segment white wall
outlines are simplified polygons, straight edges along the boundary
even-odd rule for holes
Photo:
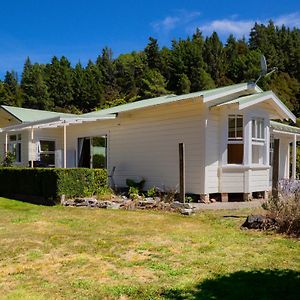
[[[67,128],[67,147],[69,152],[74,154],[77,150],[77,141],[78,137],[96,136],[108,134],[108,166],[109,172],[114,165],[116,168],[114,179],[117,186],[126,186],[126,179],[130,178],[135,180],[146,179],[146,189],[153,186],[164,187],[168,189],[173,189],[179,185],[179,163],[178,144],[182,142],[185,143],[186,156],[186,192],[199,194],[204,192],[204,151],[203,128],[204,124],[203,113],[203,107],[199,100],[195,101],[190,100],[166,105],[162,105],[144,110],[138,110],[126,113],[120,113],[118,117],[114,120],[100,121],[71,126]],[[68,163],[68,167],[74,167],[71,158]]]

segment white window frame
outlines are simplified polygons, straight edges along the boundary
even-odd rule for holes
[[[8,150],[11,153],[15,155],[15,160],[16,164],[20,164],[22,161],[22,134],[18,133],[15,133],[17,134],[9,135]],[[11,139],[14,135],[16,138],[15,140],[11,140]],[[18,149],[19,147],[19,151]]]
[[[245,136],[244,127],[244,116],[239,114],[229,114],[227,117],[227,151],[226,164],[231,165],[243,165],[244,163],[244,146],[245,148],[244,141],[244,134]],[[238,164],[233,164],[228,162],[228,144],[242,144],[243,146],[243,162]],[[230,118],[234,118],[235,120],[235,132],[234,137],[229,137],[229,120]],[[237,134],[238,129],[237,122],[238,124],[237,119],[241,119],[242,121],[242,137],[238,137]]]
[[[253,157],[254,159],[253,153],[252,156],[252,164],[258,164],[260,165],[269,164],[269,162],[266,162],[265,154],[266,140],[265,123],[265,119],[261,117],[253,117],[251,121],[251,151],[253,151],[253,146],[257,146],[261,147],[261,155],[259,158],[260,162],[253,162]]]
[[[257,146],[260,143],[264,143],[266,138],[265,135],[265,123],[264,118],[260,118],[259,117],[255,118],[252,118],[252,142],[254,143],[258,142]],[[262,136],[259,136],[259,135],[261,135],[262,133]],[[261,130],[258,130],[259,129]]]
[[[37,161],[41,161],[40,156],[42,154],[53,154],[54,156],[54,165],[50,165],[52,168],[52,166],[55,167],[56,163],[56,144],[57,144],[55,139],[51,138],[39,138],[39,140],[37,142]],[[52,151],[42,151],[41,146],[41,142],[54,142],[54,150]]]

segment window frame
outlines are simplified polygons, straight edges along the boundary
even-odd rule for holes
[[[264,118],[256,117],[257,118],[252,118],[251,123],[252,128],[251,133],[252,144],[253,143],[257,143],[257,145],[258,145],[265,142],[266,138],[265,129],[265,122]],[[262,135],[262,137],[257,136],[259,131]],[[262,126],[258,132],[259,126],[258,124],[262,125]],[[254,137],[253,135],[254,132]]]
[[[43,161],[41,159],[41,155],[45,155],[46,154],[50,155],[54,155],[54,164],[49,164],[48,167],[55,167],[56,163],[56,141],[55,139],[47,138],[40,138],[38,141],[37,153],[37,157],[39,162],[43,163]],[[41,142],[53,142],[54,144],[54,150],[46,151],[42,150]]]
[[[240,114],[229,114],[227,117],[227,154],[226,163],[229,165],[243,165],[244,163],[244,146],[245,148],[244,141],[244,116]],[[233,144],[238,144],[243,145],[242,152],[242,162],[238,163],[232,163],[228,161],[229,155],[229,149],[228,145],[232,145]],[[234,129],[234,137],[230,137],[229,135],[230,131],[230,119],[234,119],[235,120]],[[242,124],[242,133],[240,137],[238,134],[239,130],[238,123],[238,119],[240,119]]]
[[[22,162],[22,134],[18,133],[15,134],[9,135],[8,150],[11,153],[15,156],[15,161],[18,165],[19,164]],[[14,137],[16,138],[11,138]]]

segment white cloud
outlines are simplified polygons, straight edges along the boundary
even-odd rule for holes
[[[188,24],[197,18],[201,13],[197,11],[193,11],[189,12],[185,10],[177,10],[175,15],[167,16],[162,20],[156,21],[151,23],[151,25],[155,31],[160,32],[167,33],[181,26],[185,27]]]
[[[190,25],[188,32],[194,32],[195,28],[199,27],[200,29],[205,35],[210,34],[214,31],[221,35],[228,35],[231,33],[237,37],[247,36],[250,32],[251,28],[253,27],[255,22],[260,24],[264,24],[268,23],[268,21],[272,19],[274,22],[274,24],[280,26],[284,24],[287,27],[300,27],[300,13],[296,12],[296,13],[282,15],[277,17],[271,17],[267,19],[261,20],[257,19],[241,20],[243,19],[238,20],[236,15],[234,18],[226,19],[214,20],[210,22],[197,24],[196,27],[194,24],[193,29]]]
[[[280,26],[284,24],[287,27],[296,27],[300,28],[300,12],[285,14],[276,17],[272,16],[264,19],[240,19],[238,15],[233,15],[228,18],[218,19],[212,20],[207,22],[199,20],[200,12],[196,11],[189,12],[185,10],[179,10],[173,15],[167,16],[162,20],[151,23],[152,28],[157,32],[167,34],[179,28],[181,28],[189,34],[194,33],[196,28],[198,28],[202,31],[204,35],[210,35],[214,30],[221,36],[227,36],[232,33],[236,37],[240,38],[244,36],[248,36],[252,27],[253,27],[255,22],[261,24],[267,24],[270,19],[274,20],[274,24]]]
[[[295,27],[300,28],[300,14],[299,12],[295,12],[295,13],[288,14],[280,16],[274,19],[274,22],[275,24],[280,26],[284,24],[287,27],[291,27],[291,28]]]
[[[227,34],[231,33],[239,37],[249,34],[250,30],[253,25],[255,21],[239,20],[240,21],[236,20],[223,19],[221,20],[215,20],[209,23],[197,26],[205,34],[209,34],[215,31],[219,34]]]

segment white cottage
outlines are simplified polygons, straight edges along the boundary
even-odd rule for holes
[[[109,173],[114,169],[114,181],[117,187],[126,186],[126,178],[137,180],[146,179],[146,189],[155,186],[167,189],[173,189],[179,185],[179,170],[178,143],[185,143],[185,155],[186,192],[206,197],[219,195],[222,201],[228,201],[232,197],[242,194],[245,200],[249,198],[255,193],[269,191],[271,187],[272,172],[273,140],[279,140],[279,179],[288,178],[296,178],[296,143],[300,136],[300,128],[285,125],[272,120],[291,120],[295,122],[296,118],[272,91],[264,92],[254,83],[243,83],[184,95],[169,95],[140,101],[81,115],[74,115],[5,106],[1,106],[0,117],[2,158],[8,150],[16,154],[16,164],[26,166],[50,166],[71,168],[76,167],[106,167]],[[292,157],[289,156],[292,144]]]

